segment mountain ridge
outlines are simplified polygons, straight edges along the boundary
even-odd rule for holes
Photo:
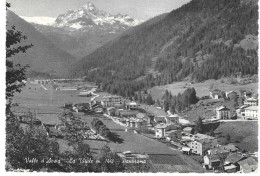
[[[27,65],[31,66],[27,69],[27,74],[30,78],[30,76],[38,76],[37,73],[40,75],[46,75],[56,77],[62,77],[65,73],[69,66],[75,61],[74,57],[68,53],[58,48],[49,40],[45,36],[35,29],[32,25],[28,23],[13,12],[9,10],[7,12],[7,29],[14,25],[18,31],[22,31],[22,34],[28,38],[20,43],[22,45],[33,44],[32,48],[28,49],[26,53],[20,53],[10,58],[17,64],[18,63],[22,65]]]
[[[133,95],[133,92],[142,89],[156,85],[162,85],[183,79],[189,76],[192,80],[201,81],[208,79],[218,79],[224,76],[236,75],[237,71],[243,74],[255,74],[257,71],[256,63],[258,62],[257,53],[258,44],[252,48],[244,49],[240,43],[249,38],[253,40],[258,34],[258,6],[253,1],[246,3],[241,0],[193,0],[177,9],[171,12],[162,18],[154,22],[149,21],[131,29],[132,32],[127,32],[100,48],[99,48],[76,63],[70,70],[71,76],[86,75],[89,80],[102,83],[104,88],[112,93],[118,93],[125,96],[128,94]],[[154,69],[158,74],[149,73],[149,69],[153,66],[154,63]],[[140,81],[136,82],[140,77],[146,77]],[[158,57],[155,61],[155,64],[151,58]],[[249,41],[249,43],[258,43],[253,41]],[[127,94],[126,89],[131,89]],[[224,42],[217,42],[221,40]]]

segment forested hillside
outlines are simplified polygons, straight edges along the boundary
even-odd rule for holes
[[[70,76],[87,76],[86,79],[102,83],[103,88],[107,91],[125,96],[133,96],[135,91],[148,88],[157,85],[162,85],[181,80],[187,77],[195,81],[202,81],[208,79],[217,79],[228,76],[235,75],[240,72],[244,75],[256,74],[258,62],[257,54],[258,44],[258,9],[257,0],[192,0],[192,1],[166,15],[157,17],[126,32],[118,38],[93,52],[74,65],[70,71]]]

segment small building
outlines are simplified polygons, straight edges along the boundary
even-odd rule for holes
[[[130,126],[131,128],[135,128],[135,121],[130,120],[129,123],[130,121]]]
[[[164,116],[158,116],[154,117],[154,122],[158,124],[161,123],[166,123],[166,119],[165,121],[166,117]]]
[[[250,106],[246,108],[245,109],[245,115],[244,119],[258,119],[258,106]]]
[[[225,158],[230,154],[228,153],[231,153],[222,146],[218,146],[220,147],[210,149],[207,151],[207,155],[217,155],[223,158]]]
[[[249,91],[245,91],[247,92],[244,92],[244,97],[247,99],[252,97],[253,95],[253,93]]]
[[[143,122],[143,120],[141,119],[136,119],[135,122],[135,127],[138,128],[142,126]]]
[[[250,173],[256,171],[258,167],[258,163],[251,157],[248,158],[243,160],[238,162],[238,163],[240,167],[240,172],[245,173]]]
[[[245,117],[245,108],[249,107],[249,105],[243,105],[239,107],[236,111],[236,112],[239,117]]]
[[[155,126],[155,137],[158,138],[164,138],[165,136],[165,130],[167,126],[166,124],[161,123]]]
[[[227,91],[229,92],[225,92],[226,98],[232,99],[230,98],[235,97],[238,98],[239,97],[238,93],[234,91]]]
[[[223,98],[223,94],[220,90],[216,89],[212,91],[210,91],[210,96],[209,94],[210,98],[214,99],[218,99]]]
[[[237,152],[238,150],[238,148],[233,144],[228,144],[220,147],[224,147],[222,148],[230,152]]]
[[[176,114],[172,115],[170,115],[165,117],[166,123],[169,124],[173,123],[179,125],[179,116]]]
[[[218,145],[217,139],[211,136],[210,136],[203,134],[197,133],[197,134],[193,136],[193,141],[191,143],[191,148],[193,153],[201,155],[204,155],[207,150],[214,148],[216,148]]]
[[[237,166],[236,166],[232,164],[229,165],[225,166],[224,167],[224,172],[229,173],[235,173],[237,170]]]
[[[202,158],[204,159],[204,164],[206,168],[206,169],[210,169],[211,171],[211,169],[215,170],[220,168],[221,164],[221,161],[219,156],[217,155],[206,155]]]
[[[242,154],[238,153],[232,153],[227,156],[227,157],[224,161],[224,168],[225,166],[229,166],[233,165],[236,166],[236,171],[239,171],[240,170],[240,166],[239,166],[238,162],[245,159],[245,158]]]
[[[115,116],[116,109],[114,107],[110,107],[108,108],[107,109],[107,114],[110,116]]]
[[[161,123],[155,126],[155,137],[158,138],[162,138],[166,137],[166,132],[173,130],[180,130],[180,126],[175,124],[169,124]],[[181,135],[181,132],[180,133]]]
[[[128,118],[126,121],[126,124],[129,128],[130,126],[130,120]]]
[[[254,106],[258,106],[258,99],[256,98],[252,98],[254,97],[245,99],[244,104],[245,105]]]
[[[97,113],[102,114],[103,112],[103,108],[99,107],[98,107],[94,109],[95,113]]]
[[[90,91],[83,91],[79,93],[78,96],[83,97],[88,97],[92,96],[92,92]]]
[[[182,147],[182,151],[185,155],[186,154],[190,155],[191,153],[191,148],[187,147]]]
[[[185,127],[184,129],[183,127],[183,132],[185,132],[191,134],[192,134],[193,129],[191,128],[193,127]]]
[[[230,119],[231,115],[230,113],[230,109],[226,108],[225,106],[221,106],[221,107],[216,108],[216,118],[219,119]]]
[[[73,105],[73,103],[71,102],[67,102],[66,104],[65,102],[63,107],[67,109],[72,109]]]
[[[148,114],[147,117],[147,126],[152,126],[153,125],[155,116],[151,114]]]
[[[135,102],[129,102],[125,104],[125,108],[129,110],[133,110],[138,109],[139,105]]]

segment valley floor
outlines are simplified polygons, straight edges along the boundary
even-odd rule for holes
[[[187,156],[183,155],[180,151],[171,148],[165,144],[142,135],[131,132],[125,132],[125,128],[114,122],[110,119],[102,115],[85,115],[81,113],[74,114],[81,116],[82,120],[86,122],[90,125],[94,118],[99,118],[110,130],[116,137],[116,141],[112,142],[112,141],[109,142],[97,140],[85,140],[86,143],[90,145],[91,151],[94,155],[98,153],[101,148],[106,144],[114,151],[117,152],[129,151],[144,154],[152,155],[153,171],[156,172],[204,172],[204,170],[200,164]],[[80,102],[89,102],[92,97],[77,97],[79,91],[57,91],[52,89],[51,87],[45,86],[28,84],[23,90],[23,91],[15,96],[14,103],[18,103],[20,105],[13,108],[16,113],[25,113],[29,110],[35,113],[37,118],[46,124],[56,124],[60,123],[58,116],[63,110],[62,105],[63,107],[64,102],[71,102],[75,103]],[[62,139],[57,139],[60,146],[60,152],[72,149],[67,145],[67,141]],[[95,93],[101,96],[96,98],[101,98],[104,96],[109,94],[102,92],[101,93]],[[171,160],[167,159],[170,155]]]

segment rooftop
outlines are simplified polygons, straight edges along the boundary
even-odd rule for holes
[[[236,166],[232,164],[228,166],[224,166],[224,170],[235,169],[236,167]]]
[[[243,170],[244,173],[248,173],[252,172],[256,170],[258,166],[258,163],[251,157],[248,158],[239,162],[238,163]]]
[[[177,115],[179,114],[172,114],[166,117],[173,118],[180,117]]]
[[[137,115],[137,119],[138,118],[142,119],[147,117],[147,115],[143,113],[138,113]]]
[[[216,154],[229,153],[228,149],[227,151],[222,145],[221,147],[217,147],[217,148],[210,149],[210,151],[212,155]]]
[[[229,109],[224,106],[219,106],[221,107],[216,108],[216,112],[217,111],[229,110],[231,109]]]
[[[221,147],[225,148],[224,149],[232,152],[235,151],[239,150],[238,149],[234,144],[229,144]]]
[[[135,115],[139,113],[138,111],[125,110],[121,110],[123,111],[120,111],[120,115]]]
[[[258,99],[251,97],[253,98],[248,98],[244,101],[252,101],[257,102],[258,100]]]
[[[257,162],[251,157],[247,158],[247,159],[237,162],[241,165],[246,165],[244,164],[253,165],[257,165]]]
[[[220,160],[220,157],[219,156],[214,154],[215,155],[208,155],[208,158],[211,160]]]
[[[156,124],[155,128],[160,129],[164,129],[169,126],[169,124],[161,123],[157,125]]]
[[[157,116],[155,117],[154,118],[154,119],[156,122],[161,121],[165,121],[165,116]]]
[[[226,158],[225,163],[232,163],[233,164],[238,162],[244,158],[245,157],[241,154],[237,153],[232,153]]]
[[[198,132],[195,136],[194,134],[194,138],[198,140],[209,139],[209,140],[216,139],[214,137],[207,135],[199,133]]]
[[[245,110],[249,110],[258,111],[258,106],[250,106],[246,108],[245,109]]]
[[[128,105],[132,105],[134,106],[139,105],[135,102],[129,102],[125,104]]]

